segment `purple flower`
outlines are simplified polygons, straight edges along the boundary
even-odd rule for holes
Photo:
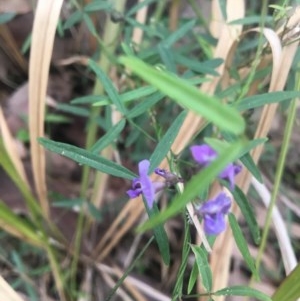
[[[135,178],[132,182],[132,189],[128,190],[127,193],[130,198],[135,198],[139,196],[141,193],[144,196],[149,208],[152,208],[153,206],[154,201],[155,197],[155,188],[148,174],[150,164],[150,160],[142,160],[139,164],[139,178]]]
[[[219,175],[220,178],[223,179],[227,179],[229,182],[230,186],[230,190],[232,190],[234,189],[235,181],[235,176],[240,173],[241,169],[242,171],[242,166],[238,164],[236,164],[230,163]]]
[[[197,211],[203,217],[204,225],[204,230],[206,234],[211,235],[217,235],[225,230],[226,227],[225,216],[229,212],[231,205],[231,200],[226,194],[221,192],[216,198],[203,203]]]
[[[208,165],[217,158],[217,152],[207,144],[203,144],[201,145],[195,145],[190,147],[191,152],[193,157],[196,162],[204,166]],[[231,163],[219,174],[219,178],[228,180],[230,185],[230,189],[233,190],[234,188],[234,184],[235,176],[240,172],[242,168],[241,165]]]
[[[206,166],[207,165],[211,162],[217,158],[217,152],[208,145],[207,144],[204,144],[200,145],[195,145],[190,147],[191,152],[193,157],[195,161],[202,165]]]

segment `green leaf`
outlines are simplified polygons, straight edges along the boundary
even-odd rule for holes
[[[135,73],[161,91],[180,104],[197,113],[203,116],[220,127],[221,129],[230,131],[236,134],[239,134],[243,132],[245,127],[245,123],[243,119],[236,110],[228,106],[222,104],[216,97],[207,95],[185,81],[165,72],[156,69],[146,64],[140,60],[132,57],[121,57],[119,61]]]
[[[244,155],[240,158],[240,159],[243,164],[252,175],[261,183],[263,182],[261,174],[258,168],[252,158],[250,154],[249,153]]]
[[[137,2],[137,4],[133,6],[127,11],[126,16],[127,17],[128,17],[134,14],[139,10],[143,8],[144,6],[148,6],[152,3],[156,1],[157,0],[145,0],[141,2]]]
[[[72,121],[72,119],[61,114],[50,114],[48,113],[45,117],[45,122],[52,123],[71,123]]]
[[[195,262],[192,269],[189,279],[187,291],[189,295],[190,294],[193,288],[194,287],[197,280],[197,278],[199,274],[199,269],[197,263],[198,262]]]
[[[226,6],[227,2],[226,0],[220,0],[218,1],[219,3],[220,9],[224,20],[227,20],[227,10]]]
[[[246,296],[253,297],[259,300],[266,301],[272,301],[272,299],[270,297],[263,293],[257,290],[250,287],[244,286],[231,286],[233,287],[228,287],[217,291],[213,294],[217,296],[223,295],[226,296]],[[280,301],[288,301],[285,299],[280,299]]]
[[[164,97],[164,96],[162,93],[158,92],[148,97],[129,111],[129,113],[125,116],[129,119],[135,118],[136,117],[144,113],[152,107]]]
[[[77,10],[69,16],[63,26],[64,31],[65,30],[68,29],[72,27],[76,24],[82,21],[83,17],[83,12],[79,10]]]
[[[170,251],[169,246],[168,237],[165,230],[163,225],[161,224],[153,228],[154,236],[158,246],[160,253],[165,264],[168,265],[170,264]],[[147,203],[143,196],[143,198],[144,204],[149,218],[156,216],[159,212],[159,210],[156,203],[154,203],[152,208],[150,209],[147,204]]]
[[[11,255],[12,255],[12,259],[15,265],[14,269],[15,268],[17,270],[20,275],[28,275],[29,273],[29,272],[26,268],[22,259],[18,253],[19,252],[13,251]],[[21,281],[23,284],[30,299],[30,300],[35,301],[39,300],[38,299],[36,291],[34,287],[34,284],[30,281],[26,281],[25,279]]]
[[[80,198],[76,198],[72,199],[64,199],[59,201],[55,201],[51,203],[52,208],[53,207],[60,208],[65,208],[70,209],[76,206],[82,206],[82,205],[85,201],[84,199]]]
[[[122,102],[118,93],[112,82],[106,75],[102,70],[98,64],[94,61],[90,59],[89,58],[88,63],[89,67],[92,69],[103,86],[104,89],[112,102],[116,107],[119,111],[125,114],[126,110],[123,103]]]
[[[195,20],[190,20],[192,21],[187,22],[169,36],[161,42],[166,48],[169,48],[180,39],[184,37],[190,32],[192,31],[192,29],[195,25]]]
[[[94,153],[98,153],[102,151],[105,147],[111,144],[119,135],[124,128],[126,123],[124,119],[122,119],[115,125],[107,131],[105,135],[100,138],[92,147],[90,151]]]
[[[87,13],[84,13],[83,15],[83,19],[88,29],[93,36],[97,36],[97,29],[96,29],[92,19],[91,18]]]
[[[207,292],[211,292],[212,288],[212,274],[208,260],[208,253],[201,248],[202,247],[191,245],[192,250],[195,256],[195,258],[197,265],[199,274],[200,274],[203,287],[205,288]]]
[[[299,284],[300,274],[300,265],[298,262],[298,264],[294,270],[287,276],[277,289],[273,295],[272,298],[273,301],[294,301],[298,298],[300,297],[300,288]]]
[[[252,237],[254,241],[257,245],[260,243],[261,235],[259,227],[256,220],[254,211],[252,206],[249,202],[242,190],[241,190],[237,185],[232,193],[236,202],[238,205],[249,227]]]
[[[255,23],[260,23],[262,17],[259,15],[255,16],[249,16],[239,19],[234,20],[229,22],[228,24],[231,25],[235,25],[239,24],[244,25],[249,25]],[[269,23],[273,21],[273,17],[271,16],[264,16],[264,21],[265,23]]]
[[[89,213],[93,219],[99,222],[101,222],[103,220],[103,216],[101,211],[92,203],[90,202],[86,202],[85,204],[87,207]]]
[[[243,257],[249,268],[257,280],[259,279],[259,276],[253,259],[250,254],[247,243],[235,217],[231,212],[228,216],[229,220],[229,221],[232,231],[235,241]]]
[[[185,189],[183,193],[176,196],[169,207],[158,215],[143,224],[138,230],[140,231],[144,231],[153,227],[163,222],[174,215],[181,211],[187,203],[193,201],[194,198],[204,191],[217,176],[228,164],[236,159],[241,150],[244,146],[244,142],[237,142],[224,149],[219,155],[218,158],[207,167],[198,174],[191,179],[186,185]]]
[[[0,24],[3,24],[7,23],[13,19],[16,15],[16,13],[14,12],[9,12],[7,13],[0,13]]]
[[[258,146],[258,145],[263,144],[267,141],[268,141],[268,138],[258,138],[250,141],[247,147],[243,151],[240,158],[241,161],[251,174],[261,183],[262,183],[262,177],[260,172],[252,158],[250,154],[249,154],[251,150]]]
[[[56,108],[57,110],[72,114],[76,116],[89,117],[90,113],[86,108],[78,107],[71,105],[59,103]]]
[[[267,104],[275,103],[279,102],[298,97],[300,96],[300,92],[298,91],[279,91],[275,92],[270,92],[263,94],[251,96],[245,98],[235,105],[236,108],[240,111],[242,111],[258,107],[263,106]]]
[[[190,232],[190,225],[187,220],[185,217],[184,222],[184,238],[182,248],[181,247],[182,253],[180,266],[177,273],[176,281],[172,294],[172,300],[178,300],[179,296],[182,296],[184,283],[185,283],[185,272],[188,262],[188,260],[190,256],[190,239],[191,241]]]
[[[110,10],[112,8],[112,4],[110,2],[104,1],[95,0],[91,2],[84,7],[84,11],[88,13],[90,13],[101,10]]]
[[[168,48],[162,43],[158,45],[158,51],[162,61],[166,67],[168,71],[169,71],[175,74],[177,73],[176,66],[173,55],[173,50],[172,50]]]
[[[199,62],[189,58],[183,55],[177,54],[175,52],[174,57],[176,62],[189,68],[189,69],[199,73],[208,74],[215,76],[219,75],[217,71],[214,69],[224,62],[222,59],[215,59],[202,62]]]
[[[72,104],[92,104],[99,101],[99,100],[103,98],[103,99],[107,99],[107,98],[106,96],[98,95],[90,95],[86,96],[80,97],[75,98],[69,102]],[[106,104],[110,104],[111,103],[107,100],[106,103]]]
[[[154,170],[161,162],[166,156],[170,150],[171,146],[173,143],[176,137],[187,114],[187,112],[183,110],[177,117],[158,144],[154,151],[153,152],[149,160],[150,160],[150,164],[149,173],[152,173]]]
[[[151,86],[145,86],[119,95],[120,99],[123,103],[129,102],[145,96],[147,96],[157,91],[157,89]],[[100,99],[102,100],[97,99],[97,102],[94,103],[93,106],[101,106],[105,105],[110,104],[110,103],[105,96],[101,96]]]
[[[38,138],[39,143],[49,150],[56,153],[69,158],[81,164],[87,165],[100,171],[104,173],[112,175],[118,177],[132,180],[132,179],[138,177],[134,173],[122,166],[112,161],[110,161],[103,157],[75,146],[63,143],[52,141],[48,139],[42,138]]]

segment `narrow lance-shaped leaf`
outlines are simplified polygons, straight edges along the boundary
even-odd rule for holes
[[[195,262],[193,266],[192,270],[190,274],[188,285],[188,289],[187,290],[188,294],[190,294],[193,288],[194,287],[197,280],[198,274],[199,276],[199,271],[197,263]]]
[[[249,268],[257,280],[259,279],[259,276],[256,268],[255,265],[254,259],[252,258],[250,253],[248,247],[247,243],[241,230],[235,217],[231,212],[228,216],[229,220],[229,221],[232,231],[235,241],[243,257]]]
[[[134,118],[142,114],[152,107],[153,106],[165,96],[162,93],[158,92],[148,97],[144,100],[138,104],[132,109],[130,110],[126,116],[129,119]]]
[[[259,244],[261,239],[260,230],[254,214],[254,210],[241,189],[237,186],[236,186],[233,192],[232,191],[235,200],[239,207],[249,227],[252,237],[256,244]]]
[[[119,61],[143,79],[161,91],[180,104],[204,117],[218,126],[223,130],[227,130],[236,134],[239,134],[243,132],[245,127],[245,122],[237,110],[221,103],[216,97],[205,94],[185,81],[174,76],[166,72],[158,70],[146,64],[141,60],[131,57],[121,57]]]
[[[95,154],[91,152],[85,150],[68,144],[52,141],[48,139],[42,138],[38,138],[39,143],[49,150],[56,153],[69,158],[81,164],[87,165],[100,171],[114,176],[128,179],[133,180],[131,179],[138,177],[134,173],[122,166],[112,161],[110,161],[103,157]]]
[[[126,103],[134,100],[138,100],[143,97],[150,95],[157,91],[157,89],[151,86],[142,86],[144,87],[137,88],[137,89],[126,92],[123,93],[119,95],[121,102]],[[91,103],[93,102],[93,106],[102,106],[106,105],[110,103],[106,96],[99,96],[97,100],[97,101],[91,101]],[[78,100],[74,100],[74,103],[78,103]],[[84,98],[83,101],[85,101]]]
[[[266,105],[266,104],[275,103],[294,98],[300,96],[300,92],[298,91],[278,91],[274,92],[270,92],[263,94],[250,96],[243,99],[238,103],[234,106],[239,110],[242,111]]]
[[[150,160],[150,164],[149,173],[153,172],[153,171],[161,162],[166,156],[168,153],[177,135],[186,116],[187,113],[188,112],[184,111],[179,114],[175,120],[169,128],[166,133],[160,141],[152,154],[149,160]]]
[[[193,252],[195,256],[195,259],[198,267],[199,275],[200,273],[202,283],[207,292],[211,292],[212,288],[212,274],[207,257],[208,255],[201,247],[192,245],[191,247]]]
[[[217,291],[212,295],[221,296],[219,295],[228,296],[246,296],[253,297],[259,300],[266,301],[272,301],[272,299],[270,297],[263,293],[257,290],[247,286],[231,286],[233,287],[228,287]],[[282,301],[283,301],[283,299],[279,300]],[[285,299],[284,299],[285,301],[287,300]]]
[[[228,164],[236,159],[241,150],[244,146],[244,142],[236,142],[223,150],[219,155],[219,157],[206,168],[198,174],[191,179],[187,184],[183,193],[176,196],[169,207],[158,215],[152,218],[139,228],[139,231],[144,231],[153,227],[163,222],[174,215],[181,211],[187,203],[192,201],[198,195],[204,192],[207,187]]]
[[[108,130],[104,136],[103,136],[92,146],[91,151],[91,152],[98,153],[103,150],[103,149],[114,141],[118,136],[123,129],[125,125],[125,121],[126,120],[122,119],[114,126]]]
[[[167,47],[162,43],[158,45],[158,51],[161,59],[165,66],[166,66],[167,70],[175,74],[177,73],[176,70],[176,66],[173,55],[173,51]]]
[[[158,246],[160,253],[165,264],[168,265],[170,264],[170,253],[169,246],[168,237],[165,230],[163,225],[161,224],[153,228],[154,236]],[[150,218],[158,214],[159,210],[156,204],[157,203],[154,203],[152,208],[150,209],[147,204],[147,203],[143,197],[144,204],[149,218]]]
[[[90,67],[94,72],[100,81],[103,86],[104,89],[112,102],[120,112],[124,113],[127,111],[126,110],[123,103],[121,102],[120,97],[116,89],[111,81],[103,71],[97,63],[90,59],[89,58],[88,63]]]
[[[163,41],[162,43],[165,47],[170,48],[175,42],[184,37],[188,34],[189,31],[190,33],[195,24],[195,20],[190,20],[192,21],[187,22],[176,31],[174,32]]]

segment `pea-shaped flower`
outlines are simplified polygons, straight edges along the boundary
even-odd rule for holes
[[[204,230],[207,235],[217,235],[224,231],[226,227],[225,217],[228,213],[230,209],[231,205],[231,200],[226,194],[221,192],[215,199],[209,200],[201,205],[199,208],[196,208],[196,212],[201,216],[202,216],[204,225]]]
[[[166,184],[166,182],[152,182],[149,176],[148,176],[150,164],[150,160],[141,160],[138,165],[139,173],[139,177],[132,180],[132,189],[127,190],[127,195],[131,198],[135,198],[142,194],[143,194],[149,208],[151,209],[153,206],[155,199],[156,194],[165,188]]]
[[[148,174],[150,164],[150,160],[143,160],[138,164],[139,172],[139,178],[135,178],[132,182],[132,189],[127,190],[127,193],[130,198],[135,198],[139,196],[141,193],[144,196],[149,208],[152,208],[153,206],[154,201],[155,197],[155,191],[154,186]]]

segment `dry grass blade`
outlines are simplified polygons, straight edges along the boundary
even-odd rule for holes
[[[44,121],[45,109],[46,93],[49,69],[53,46],[56,28],[63,0],[51,1],[44,1],[40,0],[37,5],[32,34],[32,40],[30,56],[29,77],[29,125],[31,149],[32,166],[35,186],[45,217],[49,215],[49,206],[47,198],[47,193],[45,169],[45,153],[43,148],[37,143],[37,138],[44,136]]]
[[[0,275],[0,292],[1,300],[10,301],[24,301],[12,288]]]
[[[21,178],[27,186],[29,189],[29,186],[25,171],[21,160],[18,154],[17,148],[16,147],[16,143],[10,132],[7,124],[1,107],[0,108],[0,129],[5,148],[16,170]]]

